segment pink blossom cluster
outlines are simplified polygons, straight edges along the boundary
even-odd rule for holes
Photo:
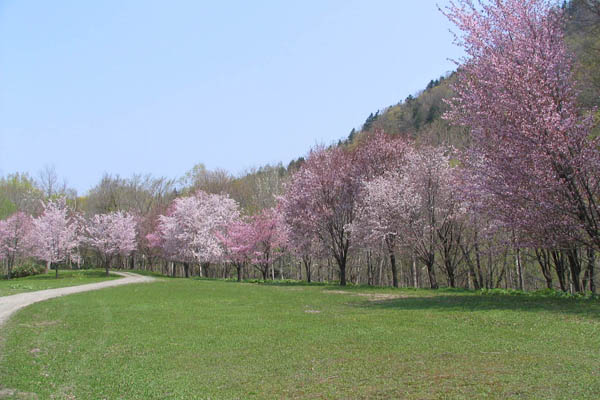
[[[156,232],[146,236],[152,245],[161,248],[165,257],[175,261],[187,263],[206,263],[218,261],[223,255],[223,249],[217,235],[225,230],[228,225],[239,218],[239,207],[235,201],[225,195],[209,194],[199,190],[194,196],[181,197],[174,200],[166,214],[160,216]]]

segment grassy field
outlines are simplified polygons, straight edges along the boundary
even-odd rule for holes
[[[600,301],[590,301],[473,294],[467,292],[352,288],[342,289],[333,286],[275,285],[176,279],[170,279],[148,284],[139,284],[73,295],[35,304],[17,313],[0,332],[0,387],[17,398],[64,399],[235,399],[312,398],[453,399],[457,398],[600,399]]]
[[[78,285],[103,281],[109,279],[115,279],[120,277],[112,274],[107,278],[104,270],[97,270],[59,270],[59,275],[58,280],[55,276],[55,270],[45,274],[7,280],[0,280],[0,296],[6,296],[25,292],[48,289]]]

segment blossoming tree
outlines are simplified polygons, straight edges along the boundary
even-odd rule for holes
[[[108,276],[111,262],[117,256],[126,256],[136,249],[136,220],[134,216],[120,211],[110,213],[94,215],[91,220],[87,223],[86,230],[87,236],[86,243],[100,254]]]
[[[78,219],[74,214],[67,206],[65,200],[61,198],[62,199],[52,200],[43,204],[43,213],[32,221],[32,228],[30,232],[30,238],[34,254],[40,259],[46,261],[49,267],[55,266],[56,272],[56,277],[58,277],[58,267],[57,263],[66,261],[71,257],[76,256],[78,247],[80,240]]]
[[[5,220],[0,221],[0,259],[5,259],[7,262],[7,277],[10,279],[15,260],[28,254],[31,250],[31,244],[29,239],[29,235],[32,228],[32,218],[28,215],[22,212],[16,212]]]
[[[223,231],[227,225],[239,217],[239,208],[237,202],[225,195],[209,194],[203,191],[198,191],[195,195],[175,199],[171,205],[166,215],[160,215],[156,234],[150,237],[154,243],[161,246],[166,257],[174,261],[183,263],[186,278],[190,276],[190,263],[206,264],[219,260],[224,255],[217,233]]]
[[[581,115],[578,107],[573,70],[573,59],[566,49],[563,30],[564,24],[563,12],[554,2],[545,0],[497,0],[477,5],[472,0],[460,0],[451,4],[445,13],[463,33],[456,41],[465,49],[468,58],[460,66],[454,89],[456,94],[447,117],[455,123],[471,128],[473,146],[465,162],[472,174],[471,184],[467,186],[473,197],[491,201],[495,206],[488,208],[493,216],[514,229],[525,233],[528,242],[537,239],[540,245],[569,249],[582,244],[600,249],[600,207],[597,201],[600,191],[597,179],[600,173],[600,153],[597,139],[591,138],[592,115]],[[578,263],[574,263],[572,273],[575,290],[580,291]]]

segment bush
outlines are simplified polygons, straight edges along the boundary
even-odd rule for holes
[[[496,289],[480,289],[478,293],[485,295],[499,295],[518,296],[522,296],[544,298],[558,298],[581,299],[594,299],[598,298],[598,295],[594,295],[590,292],[582,293],[575,293],[573,294],[554,289],[543,289],[529,292],[513,289],[502,289],[498,288]]]
[[[26,261],[17,266],[13,268],[11,276],[13,278],[19,278],[24,277],[41,274],[45,272],[45,266],[39,264],[32,261]]]

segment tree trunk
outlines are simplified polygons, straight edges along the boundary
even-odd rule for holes
[[[58,279],[58,264],[56,263],[54,263],[55,269],[55,278]],[[53,263],[50,263],[50,268],[52,268]],[[108,269],[107,271],[107,277],[108,275]]]
[[[240,282],[241,282],[242,278],[242,267],[243,265],[239,263],[236,263],[237,277],[237,281]]]
[[[172,277],[176,277],[176,263],[174,262],[172,262]]]
[[[340,286],[346,286],[347,282],[346,281],[346,270],[345,266],[341,267],[340,268]]]
[[[562,292],[567,292],[567,287],[565,273],[566,269],[564,261],[564,256],[563,252],[556,250],[551,250],[551,255],[554,263],[554,267],[558,278],[560,287]]]
[[[465,257],[465,260],[467,264],[470,280],[474,289],[477,290],[481,289],[475,268],[472,261],[463,248],[463,253]]]
[[[449,259],[446,259],[444,262],[446,271],[447,273],[447,282],[449,286],[449,287],[454,288],[456,287],[456,281],[454,267]]]
[[[209,268],[210,264],[209,262],[205,262],[200,264],[200,269],[199,274],[200,272],[200,277],[204,277],[203,276],[208,278],[209,276]]]
[[[593,249],[594,248],[589,247],[587,251],[588,251],[588,270],[587,268],[589,279],[589,283],[590,289],[593,294],[596,294],[596,289],[594,277],[595,271],[595,253]]]
[[[311,267],[312,261],[310,257],[311,256],[303,256],[302,259],[305,267],[307,282],[310,283],[311,283]]]
[[[476,259],[476,263],[478,278],[478,288],[481,289],[484,285],[484,279],[481,266],[481,254],[478,241],[478,236],[476,236],[475,242],[474,246]]]
[[[521,258],[520,253],[520,248],[516,247],[515,257],[515,261],[518,279],[518,289],[520,290],[524,290],[524,286],[523,275]]]
[[[581,271],[581,264],[577,253],[577,249],[567,249],[567,258],[568,258],[574,292],[582,292],[581,284],[579,279]]]
[[[383,271],[384,257],[380,257],[378,269],[378,286],[382,286]]]
[[[104,259],[104,263],[105,271],[107,277],[109,276],[110,264],[111,259],[107,257],[107,258]]]
[[[14,262],[14,257],[11,257],[11,258],[7,260],[7,279],[10,280],[11,278],[12,273],[12,269]]]
[[[437,283],[437,282],[434,269],[434,263],[432,262],[426,264],[431,289],[438,289],[439,287]]]
[[[553,287],[550,260],[550,256],[547,250],[541,249],[536,249],[535,251],[537,259],[542,271],[542,273],[546,281],[546,285],[548,289],[552,289]]]
[[[374,274],[374,269],[372,259],[372,255],[371,250],[367,250],[366,254],[367,270],[367,285],[372,286],[373,286]]]
[[[190,266],[188,262],[184,262],[183,264],[185,276],[187,278],[191,277],[190,276]]]
[[[266,283],[268,276],[268,269],[269,271],[268,264],[267,266],[263,266],[260,270],[263,278],[263,282],[264,280]]]
[[[396,260],[395,256],[394,251],[390,249],[389,252],[390,263],[391,265],[392,277],[393,287],[398,288],[399,286],[398,277],[398,273],[396,264]]]
[[[417,264],[416,256],[413,250],[412,257],[412,261],[413,275],[414,287],[417,288],[419,287],[418,271]]]

